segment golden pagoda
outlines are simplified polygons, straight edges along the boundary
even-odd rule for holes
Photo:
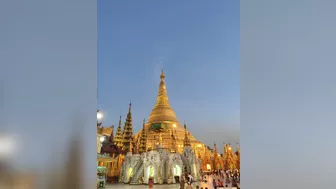
[[[159,145],[164,148],[174,151],[176,150],[181,153],[183,151],[185,132],[188,132],[188,137],[190,141],[192,148],[198,151],[205,152],[205,145],[195,139],[179,122],[174,111],[169,102],[165,80],[165,75],[162,69],[160,77],[160,82],[158,94],[155,106],[150,114],[148,121],[145,126],[145,128],[147,135],[147,141],[146,146],[149,150],[157,148]],[[137,138],[141,136],[142,130],[136,136]]]

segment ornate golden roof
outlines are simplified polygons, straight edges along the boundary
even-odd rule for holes
[[[190,144],[193,149],[201,150],[201,153],[206,150],[204,145],[199,141],[185,128],[178,121],[176,115],[174,111],[169,103],[166,86],[164,81],[165,77],[163,70],[160,76],[161,79],[159,87],[159,90],[155,106],[150,114],[147,124],[145,125],[146,135],[146,149],[155,149],[157,144],[161,144],[161,147],[176,151],[177,151],[181,154],[183,150],[185,135],[187,131],[188,144]],[[140,130],[135,137],[137,138],[141,136],[143,130]],[[153,130],[153,127],[157,127],[164,128],[161,130]],[[173,132],[173,137],[171,136]]]
[[[160,76],[161,80],[160,82],[158,95],[157,98],[156,104],[149,116],[148,124],[154,123],[167,122],[173,122],[178,123],[175,112],[174,111],[170,105],[169,102],[166,88],[165,81],[164,82],[165,76],[163,70]]]

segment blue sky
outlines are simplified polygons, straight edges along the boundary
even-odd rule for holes
[[[122,1],[99,0],[98,5],[98,83],[99,99],[98,106],[104,113],[103,125],[108,126],[113,124],[117,125],[120,114],[124,121],[128,108],[128,102],[132,100],[133,124],[137,132],[142,125],[142,120],[148,117],[155,103],[158,90],[160,71],[162,67],[165,71],[167,88],[170,102],[180,122],[185,120],[190,130],[195,137],[209,145],[215,142],[221,144],[230,140],[235,142],[239,140],[240,116],[240,49],[239,0],[191,1]]]

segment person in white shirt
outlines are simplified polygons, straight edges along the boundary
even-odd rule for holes
[[[189,172],[188,177],[188,183],[192,184],[193,180],[193,178]]]

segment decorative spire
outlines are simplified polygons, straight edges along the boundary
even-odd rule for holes
[[[114,143],[117,147],[121,148],[123,145],[123,135],[121,126],[122,122],[122,119],[120,115],[120,118],[117,130],[116,135],[114,139]]]
[[[214,154],[217,155],[217,152],[216,143],[214,143]]]
[[[154,123],[158,123],[167,121],[176,123],[178,122],[176,116],[176,115],[169,102],[166,88],[165,79],[165,75],[162,69],[162,72],[160,76],[160,82],[158,94],[157,98],[156,103],[150,115],[148,122],[149,124]]]
[[[188,136],[187,127],[186,129],[186,124],[184,123],[185,134],[184,145],[185,146],[190,146],[190,141]]]
[[[112,130],[109,138],[109,142],[112,142],[113,144],[114,138],[114,125],[111,126]]]
[[[140,141],[139,149],[139,153],[142,153],[147,151],[147,145],[146,147],[147,140],[147,136],[145,128],[145,118],[143,121],[143,128],[141,132]]]
[[[222,168],[222,163],[223,163],[220,159],[220,154],[218,154],[217,150],[216,143],[214,143],[214,162],[213,160],[214,166],[213,164],[214,169],[217,169]]]
[[[126,119],[123,132],[123,148],[125,151],[129,151],[130,147],[130,145],[132,138],[133,134],[132,119],[131,106],[131,102],[129,105],[129,109]]]
[[[162,81],[163,80],[165,79],[164,70],[162,68],[161,73],[160,77]]]
[[[172,151],[170,152],[177,152],[178,150],[177,151],[176,139],[174,135],[174,133],[175,132],[171,131],[171,137],[172,141],[171,139],[172,145],[171,143],[172,147],[171,149]]]

